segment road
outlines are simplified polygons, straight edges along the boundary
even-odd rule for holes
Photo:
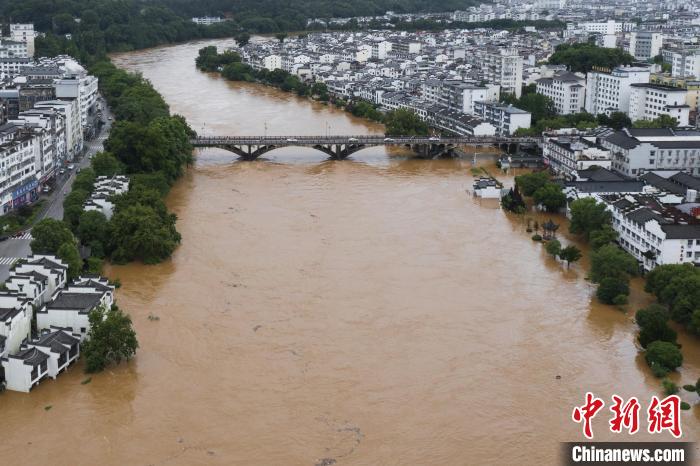
[[[112,117],[103,99],[99,99],[103,109],[103,116],[106,123],[95,138],[85,143],[83,155],[74,161],[75,169],[66,171],[63,175],[58,175],[53,192],[47,196],[42,196],[47,202],[47,207],[36,219],[50,218],[63,219],[63,201],[65,197],[71,190],[78,169],[89,167],[92,155],[103,150],[103,143],[107,138],[111,129]],[[20,238],[10,238],[0,243],[0,282],[4,282],[9,274],[9,268],[17,259],[26,257],[31,254],[30,244],[32,235],[26,233]]]

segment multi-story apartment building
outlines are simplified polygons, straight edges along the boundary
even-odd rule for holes
[[[673,77],[680,78],[693,78],[700,79],[700,47],[694,46],[688,46],[680,49],[669,52],[669,57],[672,67],[671,73]]]
[[[555,74],[550,78],[541,78],[536,81],[536,85],[537,93],[547,96],[554,102],[557,113],[563,115],[581,112],[585,104],[585,78],[569,72],[560,72]]]
[[[647,83],[640,83],[638,84],[632,84],[630,90],[630,97],[629,116],[632,121],[643,120],[651,120],[655,119],[661,115],[668,115],[677,119],[680,126],[688,126],[690,106],[686,104],[687,91],[681,88]]]
[[[10,39],[14,41],[26,43],[27,47],[27,57],[33,57],[35,52],[35,33],[33,24],[10,24]]]
[[[529,128],[531,123],[531,113],[517,108],[510,105],[505,105],[495,101],[481,101],[474,104],[474,111],[475,115],[496,128],[496,135],[508,136],[513,134],[520,128]]]
[[[87,128],[89,124],[89,116],[95,111],[98,94],[98,80],[95,76],[89,75],[84,70],[77,72],[71,72],[66,74],[63,78],[59,79],[54,82],[56,98],[63,100],[76,99],[80,110],[80,120],[82,128]]]
[[[522,92],[523,66],[523,59],[518,53],[518,49],[508,48],[487,49],[480,57],[480,64],[482,75],[484,80],[490,83],[499,85],[502,93],[510,93],[519,98]]]
[[[607,169],[611,167],[611,155],[610,150],[603,147],[597,143],[595,137],[563,136],[558,136],[550,137],[545,135],[542,149],[544,159],[551,169],[557,173],[573,180],[577,179],[577,172],[581,170],[586,170],[594,166]]]
[[[421,87],[423,99],[430,103],[438,104],[446,108],[466,114],[474,114],[474,103],[478,101],[496,101],[499,97],[499,86],[493,85],[485,86],[481,86],[459,80],[445,80],[429,79],[422,83]]]
[[[71,160],[83,149],[83,133],[81,125],[80,109],[77,98],[72,100],[54,100],[35,103],[34,109],[52,109],[59,113],[63,116],[65,123],[65,138],[66,156],[67,160]]]
[[[650,78],[650,67],[631,67],[623,66],[616,68],[610,72],[606,71],[592,71],[587,74],[586,85],[586,102],[585,107],[586,111],[594,115],[603,114],[609,114],[613,112],[628,112],[631,85],[637,83],[648,83]]]
[[[638,177],[650,171],[661,170],[683,170],[694,175],[700,175],[700,130],[684,130],[668,128],[658,129],[644,129],[632,128],[619,131],[601,140],[600,144],[612,152],[612,169],[626,176],[633,177]]]
[[[3,214],[37,199],[39,192],[39,185],[36,176],[36,162],[41,160],[41,140],[35,133],[28,128],[8,123],[0,128],[0,202]]]
[[[691,263],[690,264],[700,265],[700,226],[694,218],[673,207],[664,205],[653,197],[645,195],[631,195],[612,195],[600,196],[612,213],[613,227],[618,233],[618,244],[636,258],[647,272],[653,269],[658,265]]]
[[[663,44],[663,35],[661,32],[649,31],[632,31],[630,39],[630,46],[629,50],[630,54],[638,60],[648,60],[658,55],[659,54]]]

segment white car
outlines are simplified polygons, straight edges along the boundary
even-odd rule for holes
[[[67,166],[68,170],[73,170],[75,167],[75,165],[71,164]]]
[[[440,138],[438,137],[431,137],[430,136],[429,141],[440,141]]]
[[[349,137],[348,142],[357,142],[360,141],[356,138],[350,138]]]
[[[298,140],[294,138],[288,138],[287,137],[286,142],[298,142]]]
[[[392,138],[386,137],[388,138],[384,138],[384,142],[394,142],[396,141]]]

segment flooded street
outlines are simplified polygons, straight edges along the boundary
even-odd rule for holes
[[[581,427],[571,421],[571,412],[589,390],[609,402],[611,394],[639,397],[645,408],[650,396],[661,392],[660,381],[652,376],[634,343],[633,310],[650,302],[638,280],[628,313],[597,303],[585,275],[586,261],[566,269],[529,238],[522,218],[503,214],[496,202],[478,201],[466,193],[472,182],[469,160],[415,160],[403,153],[371,147],[344,161],[331,161],[315,150],[288,148],[267,153],[263,160],[239,163],[233,154],[215,149],[198,152],[196,164],[168,195],[168,206],[176,213],[183,240],[171,261],[153,267],[136,264],[108,268],[108,275],[121,280],[117,303],[131,314],[141,347],[135,360],[94,376],[88,384],[79,364],[55,381],[45,381],[29,394],[9,392],[0,395],[0,464],[179,465],[407,465],[556,464],[560,441],[582,441]],[[200,42],[119,55],[114,63],[149,78],[175,112],[184,115],[195,130],[208,135],[293,135],[382,133],[382,127],[355,118],[341,111],[256,84],[232,83],[194,69],[196,50],[214,42]],[[678,382],[688,383],[700,377],[700,344],[682,332],[684,363]],[[700,407],[683,413],[684,439],[700,439]],[[596,440],[630,440],[607,432],[608,407],[593,421]],[[651,439],[645,432],[633,440]],[[499,176],[508,186],[513,177]]]

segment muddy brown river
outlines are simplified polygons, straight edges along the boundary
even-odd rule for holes
[[[572,422],[571,412],[589,390],[608,401],[613,393],[645,400],[660,392],[660,382],[651,375],[636,346],[633,310],[650,302],[637,280],[628,312],[597,303],[585,276],[586,260],[568,269],[545,255],[542,246],[531,241],[521,218],[504,214],[496,203],[474,200],[466,191],[471,187],[470,160],[416,160],[403,153],[376,148],[358,152],[346,161],[328,161],[322,152],[293,148],[270,152],[257,162],[238,162],[232,154],[218,150],[199,151],[196,164],[172,190],[167,202],[176,214],[183,242],[170,262],[155,266],[133,265],[109,268],[109,276],[122,280],[117,302],[132,315],[141,346],[135,360],[86,379],[81,365],[25,394],[9,392],[0,395],[0,465],[367,465],[557,465],[559,442],[583,440],[581,426]],[[233,83],[196,71],[193,62],[199,48],[213,42],[198,42],[115,56],[118,66],[143,73],[199,133],[230,135],[262,134],[291,135],[382,133],[382,128],[328,107],[259,85]],[[681,333],[685,363],[673,380],[685,384],[700,377],[699,340]],[[633,437],[607,432],[608,406],[594,421],[595,440],[641,440],[653,437],[645,433]],[[700,407],[683,413],[684,440],[700,438]],[[682,395],[688,402],[697,402],[697,396]],[[510,185],[512,174],[498,177]]]

